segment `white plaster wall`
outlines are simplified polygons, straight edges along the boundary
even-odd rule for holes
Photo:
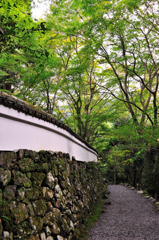
[[[60,151],[64,153],[69,153],[71,158],[74,156],[76,160],[85,161],[97,161],[97,153],[88,147],[65,130],[53,124],[37,118],[7,107],[0,105],[0,151],[13,151],[19,149],[27,149],[37,151],[43,150]]]

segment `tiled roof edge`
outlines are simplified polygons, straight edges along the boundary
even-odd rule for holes
[[[88,147],[94,151],[98,154],[97,150],[95,149],[91,146],[81,137],[77,134],[69,127],[60,121],[53,117],[49,114],[35,108],[21,100],[11,95],[8,95],[7,93],[0,91],[0,104],[10,108],[12,108],[18,111],[43,120],[51,123],[67,131],[73,136],[82,142]]]

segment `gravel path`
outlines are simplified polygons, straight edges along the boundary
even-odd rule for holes
[[[109,195],[109,199],[112,204],[107,206],[104,213],[102,213],[98,220],[91,230],[90,229],[88,240],[159,240],[159,213],[157,213],[154,205],[151,200],[145,198],[138,193],[123,186],[117,185],[110,185],[108,188],[112,194]]]

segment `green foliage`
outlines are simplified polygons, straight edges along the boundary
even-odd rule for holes
[[[93,210],[92,214],[85,220],[85,229],[82,229],[80,235],[81,236],[77,239],[82,240],[86,240],[88,237],[88,231],[91,229],[98,219],[103,209],[104,205],[104,199],[101,197],[98,201],[98,205],[97,203]]]
[[[153,155],[153,161],[146,159],[147,153],[158,147],[159,136],[158,121],[158,72],[159,68],[158,53],[159,30],[158,25],[158,13],[159,5],[158,1],[139,0],[135,1],[126,0],[116,1],[78,0],[64,0],[53,2],[50,7],[50,12],[44,20],[33,21],[30,15],[31,7],[31,1],[6,0],[0,2],[0,50],[1,54],[0,63],[0,88],[14,91],[15,96],[23,99],[51,114],[68,125],[82,137],[96,148],[99,152],[99,158],[103,173],[112,172],[117,180],[123,178],[136,185],[138,181],[144,182],[143,186],[155,188],[158,180],[158,160]]]

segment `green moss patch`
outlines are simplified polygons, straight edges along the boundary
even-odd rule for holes
[[[104,204],[105,200],[101,197],[98,202],[95,206],[93,211],[91,215],[87,218],[86,219],[84,225],[84,227],[81,227],[81,228],[78,233],[79,236],[77,236],[77,240],[87,240],[89,231],[91,229],[98,219],[100,215],[101,214],[104,207]]]

